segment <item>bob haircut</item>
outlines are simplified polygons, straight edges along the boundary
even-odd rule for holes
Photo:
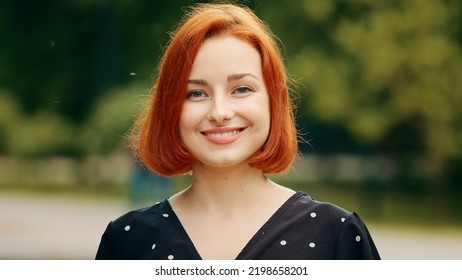
[[[183,144],[179,132],[179,121],[185,97],[189,75],[196,55],[203,42],[208,38],[224,34],[230,34],[252,45],[260,53],[264,81],[269,95],[271,124],[268,138],[261,148],[248,160],[250,166],[261,170],[265,173],[278,173],[284,171],[290,167],[298,152],[297,137],[292,103],[289,96],[288,80],[282,56],[275,37],[264,22],[259,19],[249,8],[226,3],[216,4],[199,4],[192,6],[171,36],[169,43],[160,62],[156,81],[151,91],[151,99],[144,112],[136,121],[129,137],[130,143],[135,153],[144,163],[148,168],[157,173],[168,176],[189,173],[195,161]]]

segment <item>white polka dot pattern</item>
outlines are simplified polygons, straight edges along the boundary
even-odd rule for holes
[[[312,201],[309,197],[300,195],[278,213],[257,232],[258,239],[257,246],[247,246],[251,249],[237,259],[272,259],[276,257],[282,259],[290,259],[295,255],[308,259],[329,258],[349,258],[352,251],[367,252],[362,248],[372,243],[369,234],[356,226],[362,222],[358,216],[344,211],[338,211],[338,208]],[[137,217],[133,219],[133,215],[113,223],[113,228],[118,228],[120,232],[125,233],[117,236],[127,247],[139,249],[135,252],[128,254],[124,258],[135,259],[139,256],[146,256],[155,259],[173,260],[182,259],[195,259],[201,257],[193,253],[192,247],[182,239],[188,234],[182,231],[178,233],[178,220],[167,201],[161,203],[140,213],[136,212]],[[100,255],[101,259],[115,257],[106,255],[103,245]],[[372,255],[364,255],[364,259],[381,258],[372,251]],[[172,246],[173,242],[180,243],[187,249],[182,249],[178,246]],[[259,253],[259,248],[269,248],[263,253]],[[108,226],[108,234],[114,231]],[[337,234],[328,234],[334,230]],[[342,253],[334,255],[337,251]],[[361,241],[365,237],[365,242]]]

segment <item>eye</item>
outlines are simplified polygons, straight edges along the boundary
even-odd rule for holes
[[[237,88],[232,92],[240,95],[245,95],[250,93],[254,91],[253,89],[247,86],[241,86]]]
[[[205,98],[207,96],[206,93],[200,90],[192,90],[188,92],[186,97],[190,100],[199,100]]]

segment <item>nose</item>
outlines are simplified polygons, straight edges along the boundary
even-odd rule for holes
[[[225,123],[231,119],[232,119],[234,115],[234,111],[231,107],[230,100],[227,100],[225,97],[221,96],[215,96],[213,99],[212,106],[208,114],[207,115],[208,120],[212,122],[214,122],[220,125]]]

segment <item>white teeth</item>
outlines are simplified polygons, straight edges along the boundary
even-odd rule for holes
[[[218,138],[223,138],[231,136],[236,134],[240,131],[236,130],[233,130],[235,131],[231,131],[222,133],[207,133],[207,136]]]

